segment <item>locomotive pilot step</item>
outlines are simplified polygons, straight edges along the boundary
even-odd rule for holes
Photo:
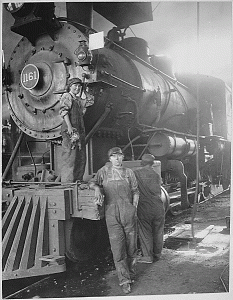
[[[62,272],[66,270],[65,259],[65,254],[70,251],[71,243],[70,235],[72,231],[73,217],[77,217],[81,219],[85,218],[93,221],[98,220],[103,217],[103,207],[99,207],[94,204],[94,191],[86,189],[80,190],[76,184],[57,185],[33,185],[22,187],[22,183],[20,189],[9,187],[3,189],[3,193],[7,198],[9,205],[3,217],[3,249],[2,272],[3,280]],[[97,223],[92,225],[97,227]]]

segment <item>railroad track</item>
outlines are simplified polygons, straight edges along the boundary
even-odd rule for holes
[[[179,214],[183,212],[184,211],[180,209],[181,205],[181,201],[176,201],[180,196],[180,192],[175,192],[170,194],[169,193],[171,204],[170,202],[169,212],[174,216]],[[230,191],[230,188],[226,188],[228,189],[217,191],[217,192],[213,194],[211,192],[206,198],[203,194],[202,200],[198,203],[204,203],[214,198]],[[188,190],[188,196],[196,194],[195,193],[195,188],[192,188]],[[188,209],[190,209],[189,207]]]
[[[32,288],[34,288],[45,281],[49,279],[52,276],[46,276],[46,277],[39,280],[34,278],[29,278],[31,279],[26,278],[13,280],[15,284],[17,280],[18,282],[18,284],[14,285],[14,286],[21,285],[21,288],[12,293],[11,294],[9,290],[8,292],[9,287],[6,287],[10,285],[11,287],[13,286],[12,282],[12,280],[3,283],[3,299],[10,299],[14,298],[21,293]],[[30,281],[34,282],[30,284],[25,286],[25,284],[28,284],[27,281]],[[4,293],[4,286],[5,284],[5,289],[6,291]],[[21,282],[20,284],[19,282],[20,280]]]

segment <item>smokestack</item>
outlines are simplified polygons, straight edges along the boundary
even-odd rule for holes
[[[73,21],[75,21],[82,24],[92,28],[93,26],[93,3],[89,2],[67,2],[66,4],[67,14],[67,18]]]

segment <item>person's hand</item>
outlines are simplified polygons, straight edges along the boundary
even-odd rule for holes
[[[72,135],[73,133],[73,127],[69,125],[68,124],[67,131],[69,135]]]
[[[80,189],[82,190],[89,189],[89,185],[86,183],[81,183],[79,186]]]
[[[99,187],[96,186],[95,189],[94,203],[97,205],[103,206],[102,205],[104,200],[104,196]]]

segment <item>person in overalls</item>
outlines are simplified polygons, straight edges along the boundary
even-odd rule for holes
[[[112,253],[119,280],[119,283],[124,293],[131,293],[131,288],[132,278],[136,273],[137,251],[137,229],[136,224],[137,218],[136,214],[139,196],[137,181],[132,170],[122,166],[123,157],[122,149],[115,147],[108,151],[108,155],[110,162],[98,170],[93,182],[90,184],[90,188],[95,189],[96,203],[101,205],[103,197],[99,187],[103,187],[105,199],[105,215]]]
[[[60,109],[59,113],[63,119],[63,122],[61,127],[62,141],[62,155],[61,178],[61,182],[71,182],[82,181],[85,169],[86,159],[85,134],[85,129],[84,125],[83,116],[86,110],[86,107],[92,105],[94,102],[91,96],[85,91],[86,98],[84,99],[81,98],[82,86],[82,81],[78,78],[69,78],[67,86],[68,92],[64,93],[61,98],[60,103]]]
[[[143,154],[141,162],[142,167],[138,169],[134,170],[137,180],[140,194],[137,212],[138,220],[139,239],[142,252],[143,256],[137,259],[139,263],[151,263],[160,259],[161,254],[163,246],[164,225],[165,219],[165,211],[163,203],[161,199],[161,184],[162,180],[159,174],[155,172],[152,166],[154,162],[155,158],[152,154]]]

